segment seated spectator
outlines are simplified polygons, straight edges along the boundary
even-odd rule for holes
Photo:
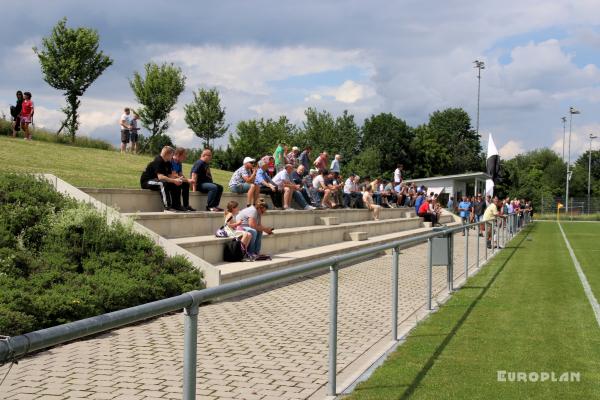
[[[430,200],[428,197],[424,197],[422,202],[419,208],[419,210],[417,215],[422,218],[427,222],[431,222],[431,226],[433,227],[438,225],[438,216],[436,212],[430,209]]]
[[[271,198],[273,204],[275,208],[280,209],[282,208],[282,192],[278,190],[278,188],[269,175],[267,171],[268,165],[262,158],[258,164],[258,169],[255,181],[255,183],[259,189],[259,193],[264,194],[268,194]]]
[[[372,187],[368,185],[363,193],[363,201],[367,209],[371,210],[373,212],[374,220],[378,221],[379,219],[380,212],[381,206],[374,203],[372,195]]]
[[[276,168],[275,160],[273,156],[268,156],[267,171],[268,174],[270,178],[273,178],[275,175],[277,171]]]
[[[335,207],[335,203],[332,203],[330,199],[331,194],[331,190],[326,183],[326,178],[329,174],[329,171],[325,170],[320,171],[318,175],[314,178],[312,183],[314,192],[318,197],[322,208],[331,208]]]
[[[224,229],[228,236],[229,237],[239,237],[241,242],[246,250],[245,261],[250,260],[247,254],[250,244],[252,237],[251,233],[244,230],[242,226],[242,221],[236,220],[236,217],[239,213],[239,203],[236,201],[230,201],[227,205],[227,210],[225,213],[224,225]]]
[[[327,186],[331,189],[331,200],[337,205],[334,207],[341,207],[343,200],[343,184],[339,173],[330,171],[328,178],[326,181]]]
[[[171,177],[172,171],[171,158],[175,150],[169,146],[165,146],[161,151],[160,155],[156,156],[154,160],[148,164],[145,170],[140,177],[140,184],[143,189],[149,189],[155,191],[160,191],[162,203],[165,211],[187,211],[180,205],[181,191],[180,186],[184,183],[181,177],[176,178]]]
[[[303,177],[303,184],[307,191],[311,200],[312,205],[318,208],[320,207],[320,199],[319,195],[317,191],[313,185],[313,180],[317,177],[319,173],[316,169],[310,169],[308,174]]]
[[[340,164],[341,156],[342,155],[336,154],[333,161],[331,162],[330,171],[332,172],[339,173],[337,174],[341,173],[341,168]]]
[[[255,160],[250,157],[245,157],[243,161],[243,165],[234,172],[230,180],[229,185],[231,192],[238,194],[247,193],[247,205],[254,205],[259,195],[258,187],[254,183],[257,173],[257,169],[254,165]]]
[[[359,176],[351,174],[345,182],[343,190],[343,203],[345,208],[351,208],[349,207],[359,208],[363,208],[362,194],[360,191],[358,186]]]
[[[263,232],[269,235],[273,233],[273,228],[262,225],[261,220],[262,215],[264,215],[268,208],[266,203],[263,198],[259,198],[254,205],[241,210],[238,214],[236,218],[237,221],[241,221],[241,226],[245,231],[250,233],[252,236],[247,252],[249,257],[253,259],[260,255],[262,236]]]
[[[171,176],[173,178],[180,179],[182,182],[180,186],[180,190],[183,202],[183,208],[187,211],[197,211],[189,206],[189,195],[190,185],[189,181],[183,174],[183,168],[182,164],[185,160],[187,155],[185,149],[178,146],[175,150],[171,160],[172,171]]]
[[[212,151],[209,149],[204,149],[201,154],[199,160],[194,163],[191,170],[191,177],[190,181],[192,185],[192,191],[197,191],[208,194],[206,210],[209,211],[224,211],[219,206],[223,190],[222,186],[213,182],[212,174],[210,168],[210,163],[212,159]]]
[[[418,216],[420,206],[421,206],[424,200],[424,194],[421,192],[417,192],[416,197],[414,202],[415,212]]]
[[[315,160],[313,164],[317,170],[322,171],[326,170],[327,168],[328,154],[326,151],[323,151]]]
[[[312,150],[312,146],[307,146],[302,152],[299,157],[299,164],[303,165],[304,167],[304,171],[307,176],[310,171],[310,154]]]
[[[284,210],[291,210],[291,201],[292,197],[304,210],[311,210],[315,207],[309,206],[302,196],[299,191],[301,186],[292,182],[291,175],[294,170],[292,164],[287,164],[283,170],[277,173],[272,182],[278,187],[278,191],[283,192],[283,206]]]
[[[304,179],[305,174],[304,165],[299,165],[292,173],[290,177],[293,183],[299,186],[301,188],[298,190],[303,197],[308,206],[312,202],[310,196],[308,192],[308,188],[306,187]]]
[[[299,160],[298,158],[300,154],[299,148],[295,146],[293,146],[291,151],[287,153],[286,158],[286,164],[291,164],[296,169],[299,165]]]

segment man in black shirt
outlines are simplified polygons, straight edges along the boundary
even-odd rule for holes
[[[195,162],[191,170],[191,174],[192,192],[197,190],[203,193],[208,193],[206,210],[211,211],[222,212],[223,210],[219,206],[223,190],[222,186],[213,182],[209,164],[212,159],[212,152],[209,148],[202,151],[199,160]]]
[[[165,146],[157,157],[147,165],[146,169],[141,176],[140,181],[142,189],[148,189],[156,191],[160,191],[163,205],[165,210],[182,211],[187,211],[180,205],[181,191],[181,186],[184,180],[180,177],[170,177],[172,173],[172,168],[171,159],[175,150],[169,146]]]

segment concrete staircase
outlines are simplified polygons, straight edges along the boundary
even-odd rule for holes
[[[98,189],[80,188],[84,192],[110,207],[120,210],[123,216],[132,218],[136,223],[204,261],[202,268],[207,269],[206,264],[215,269],[219,278],[207,283],[208,287],[241,279],[303,263],[319,258],[330,256],[423,233],[429,230],[429,223],[424,225],[420,218],[416,217],[412,208],[382,209],[379,221],[373,221],[371,212],[357,209],[317,210],[310,211],[298,210],[286,211],[269,209],[262,218],[263,225],[275,227],[274,235],[263,235],[261,252],[274,256],[272,261],[228,263],[223,262],[223,249],[226,242],[232,239],[215,237],[214,233],[224,222],[223,214],[201,211],[189,213],[163,213],[158,193],[134,189]],[[199,193],[190,193],[190,205],[199,210],[204,210],[207,196]],[[246,200],[245,196],[225,192],[221,201],[222,208],[229,200],[237,200],[243,208]],[[441,223],[455,223],[450,213],[442,217]]]

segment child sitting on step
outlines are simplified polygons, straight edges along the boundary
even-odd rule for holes
[[[249,245],[252,238],[251,233],[244,231],[241,225],[243,221],[236,221],[236,217],[239,212],[239,203],[235,201],[230,201],[227,205],[225,213],[225,218],[224,229],[227,233],[229,237],[235,237],[240,238],[241,243],[244,245],[244,249],[247,249]]]

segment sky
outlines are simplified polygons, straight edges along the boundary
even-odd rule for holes
[[[564,127],[560,117],[567,116],[566,135],[572,130],[571,159],[575,159],[589,147],[588,135],[600,131],[600,1],[585,0],[573,1],[484,0],[476,1],[450,0],[440,2],[412,1],[243,0],[233,1],[80,1],[69,0],[1,2],[5,12],[19,18],[4,18],[0,30],[0,106],[6,115],[18,89],[31,91],[36,108],[35,125],[52,129],[59,127],[65,98],[43,80],[37,57],[32,50],[62,17],[67,17],[69,27],[87,26],[99,31],[101,49],[115,61],[81,98],[81,134],[119,143],[118,120],[125,106],[139,107],[127,81],[148,62],[171,62],[181,67],[187,78],[185,90],[171,115],[170,135],[179,146],[199,147],[201,142],[184,123],[183,105],[190,102],[198,88],[218,88],[232,134],[238,121],[253,118],[276,118],[284,113],[293,123],[302,124],[305,108],[312,107],[338,115],[347,109],[360,122],[375,113],[391,112],[413,126],[426,123],[431,112],[450,107],[461,107],[469,113],[474,127],[477,110],[477,71],[472,64],[475,59],[486,62],[481,78],[480,131],[484,147],[490,132],[503,158],[508,158],[525,151],[549,146],[562,156]],[[582,111],[570,121],[569,106]],[[226,137],[216,143],[226,145]],[[600,139],[593,148],[600,148]]]

